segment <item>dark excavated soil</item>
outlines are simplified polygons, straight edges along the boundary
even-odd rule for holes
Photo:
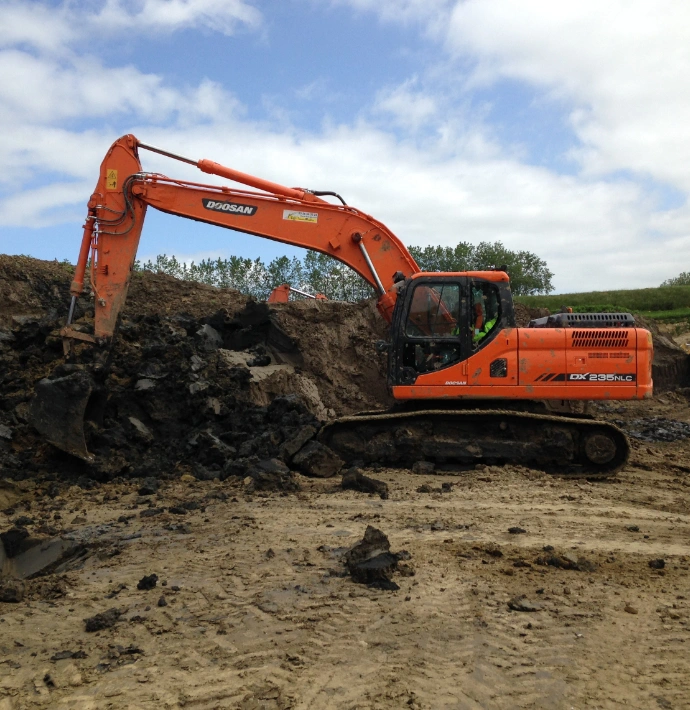
[[[88,488],[96,482],[134,476],[150,481],[189,474],[198,479],[249,477],[252,490],[296,490],[298,486],[290,472],[294,457],[315,434],[322,421],[359,411],[386,408],[391,402],[385,384],[386,358],[374,349],[375,340],[387,337],[387,327],[370,301],[358,304],[305,301],[271,305],[252,301],[238,293],[147,272],[135,274],[108,365],[99,380],[102,408],[96,408],[85,429],[88,448],[96,456],[96,464],[87,464],[48,445],[30,424],[30,406],[36,384],[43,378],[70,375],[72,364],[65,363],[59,331],[68,312],[71,266],[21,257],[0,256],[0,465],[3,478],[18,481],[39,476],[59,482],[69,478]],[[657,351],[654,376],[661,387],[686,383],[687,356],[653,329]],[[88,293],[77,302],[76,323],[87,331],[93,327],[93,304]],[[518,325],[525,325],[536,313],[516,303]],[[76,363],[89,366],[94,351],[77,347]],[[315,462],[313,475],[331,475],[337,471],[324,471]],[[47,494],[58,494],[57,483]]]
[[[64,324],[69,302],[70,268],[64,264],[19,257],[0,256],[0,464],[4,477],[18,480],[39,475],[75,477],[82,485],[126,475],[149,479],[190,474],[200,479],[252,475],[255,488],[294,488],[288,473],[266,472],[266,461],[277,459],[289,464],[293,456],[313,436],[322,420],[359,410],[385,407],[389,402],[385,384],[385,360],[375,351],[373,343],[387,332],[372,303],[299,302],[270,306],[252,301],[238,293],[147,272],[135,274],[109,362],[97,384],[104,405],[85,426],[87,444],[97,463],[89,465],[46,444],[30,424],[30,406],[36,385],[43,377],[74,376],[73,363],[89,367],[95,355],[88,347],[79,348],[69,364],[64,361],[59,330]],[[86,331],[92,330],[93,306],[88,295],[78,300],[75,322]]]
[[[648,417],[618,422],[626,431],[630,437],[643,441],[653,442],[664,441],[670,442],[690,438],[690,425],[686,422],[663,418],[664,417]]]

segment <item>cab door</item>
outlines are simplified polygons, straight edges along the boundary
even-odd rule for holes
[[[397,301],[392,324],[392,349],[389,365],[389,382],[391,386],[413,384],[418,378],[448,369],[467,359],[470,353],[469,322],[469,302],[468,279],[460,276],[446,277],[440,276],[415,278],[409,282],[402,297]]]
[[[497,386],[516,385],[518,381],[518,337],[516,327],[507,327],[513,319],[512,313],[506,313],[508,302],[501,292],[499,284],[479,278],[470,278],[468,282],[470,309],[470,352],[466,363],[467,373],[467,385],[472,386]]]

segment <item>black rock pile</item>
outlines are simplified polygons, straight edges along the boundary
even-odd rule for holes
[[[636,439],[649,442],[656,442],[660,441],[671,442],[686,439],[690,437],[690,424],[686,422],[666,419],[661,417],[651,417],[647,418],[641,418],[628,421],[617,421],[616,424],[624,428],[629,436]]]
[[[258,489],[268,487],[267,478],[274,473],[282,487],[290,489],[285,474],[295,455],[318,430],[318,422],[298,395],[277,395],[265,406],[256,406],[249,396],[250,372],[247,366],[260,367],[270,364],[269,349],[290,352],[291,340],[275,325],[265,304],[250,303],[235,315],[222,310],[202,319],[180,314],[169,316],[146,315],[123,319],[108,361],[97,368],[96,389],[100,390],[101,408],[95,407],[85,427],[87,446],[96,459],[92,465],[62,452],[46,442],[30,425],[30,406],[36,383],[45,377],[60,378],[80,370],[93,373],[93,351],[87,348],[70,363],[64,363],[59,328],[65,324],[61,318],[26,319],[0,331],[0,468],[3,477],[18,479],[44,474],[75,477],[82,482],[125,476],[157,478],[190,473],[200,479],[253,475]],[[234,365],[222,356],[224,350],[245,352],[248,364]]]

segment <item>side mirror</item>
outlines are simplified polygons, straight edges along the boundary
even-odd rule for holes
[[[375,346],[377,352],[380,353],[384,353],[388,351],[390,347],[391,344],[389,342],[382,340],[378,340],[380,341],[376,341]]]

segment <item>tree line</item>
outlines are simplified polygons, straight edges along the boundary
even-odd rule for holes
[[[222,288],[231,288],[264,301],[275,287],[285,283],[313,295],[323,294],[330,300],[357,301],[375,296],[374,291],[369,284],[350,268],[332,257],[318,252],[310,251],[302,259],[280,256],[265,264],[260,258],[254,259],[232,256],[226,259],[209,259],[191,263],[181,262],[174,256],[161,255],[142,264],[137,262],[136,269],[168,274],[180,279],[199,282]],[[500,241],[472,244],[463,241],[454,247],[429,246],[409,248],[410,253],[423,271],[461,271],[484,270],[505,265],[510,276],[512,290],[515,295],[547,294],[553,291],[552,274],[545,261],[529,251],[515,251],[508,249]]]
[[[686,286],[690,285],[690,272],[681,272],[677,277],[671,278],[664,281],[660,284],[661,287],[670,286]]]

